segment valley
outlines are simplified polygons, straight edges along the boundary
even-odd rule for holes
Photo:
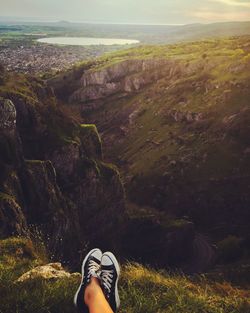
[[[138,206],[136,211],[156,218],[163,211],[170,219],[180,218],[194,223],[196,230],[208,234],[213,244],[226,240],[228,235],[243,239],[246,250],[249,236],[248,222],[249,218],[249,142],[247,133],[250,123],[249,116],[250,51],[249,36],[156,47],[141,47],[118,52],[100,59],[98,63],[87,63],[78,68],[77,72],[72,71],[49,80],[60,99],[67,99],[67,103],[86,120],[96,124],[101,135],[106,161],[115,163],[120,169],[129,201],[128,206]]]
[[[250,233],[250,138],[250,39],[249,22],[202,25],[162,26],[86,25],[61,22],[55,25],[10,25],[0,28],[0,265],[0,291],[7,299],[0,307],[1,313],[57,312],[63,306],[63,312],[73,313],[71,303],[72,293],[79,280],[79,274],[68,272],[79,270],[79,263],[92,246],[114,251],[122,265],[121,293],[125,312],[166,312],[247,313],[250,309],[249,295]],[[87,34],[96,38],[135,38],[143,43],[132,47],[113,46],[59,46],[36,43],[37,38],[57,36],[83,36]],[[46,266],[52,262],[57,262],[52,266],[64,275],[63,280],[38,278],[19,284],[18,280],[21,275],[38,266]],[[18,291],[16,298],[10,292],[15,284]],[[27,296],[29,288],[35,303],[31,303]],[[222,34],[214,37],[214,31],[224,28]]]

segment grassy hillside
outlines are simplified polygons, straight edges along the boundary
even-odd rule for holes
[[[211,241],[218,245],[218,256],[219,262],[225,263],[241,259],[248,259],[250,255],[249,210],[250,196],[250,142],[249,138],[250,112],[249,102],[250,96],[250,36],[245,36],[222,38],[170,45],[154,46],[143,46],[110,54],[95,61],[83,64],[69,72],[55,78],[52,82],[62,100],[67,102],[71,95],[78,91],[80,95],[90,88],[98,95],[98,91],[107,88],[108,84],[112,86],[124,86],[124,81],[139,83],[139,88],[129,92],[119,87],[117,93],[101,95],[97,100],[76,99],[71,106],[79,110],[86,121],[96,124],[102,138],[105,158],[119,165],[127,194],[128,207],[135,204],[146,214],[160,220],[163,218],[156,212],[163,211],[166,217],[183,218],[194,222],[196,230],[209,236]],[[152,60],[157,65],[150,71],[136,70],[142,60],[146,62]],[[171,69],[164,74],[164,63],[167,60]],[[153,80],[148,79],[152,72],[157,78]],[[132,71],[127,71],[126,65],[134,66]],[[82,84],[84,80],[90,84],[86,87]],[[149,83],[143,84],[147,78]],[[122,78],[124,71],[127,76]]]
[[[126,99],[116,99],[108,98],[103,100],[104,105],[99,111],[94,110],[87,118],[92,118],[104,133],[108,132],[116,135],[115,131],[124,124],[130,129],[129,133],[111,148],[111,155],[116,155],[130,164],[129,169],[129,175],[160,174],[167,170],[164,156],[168,155],[173,160],[181,158],[185,159],[191,152],[201,154],[209,149],[219,149],[218,159],[232,149],[231,145],[233,140],[235,145],[234,149],[242,149],[248,145],[245,130],[239,131],[238,126],[243,121],[247,129],[248,114],[250,71],[250,37],[246,36],[218,40],[212,39],[206,41],[164,46],[144,46],[115,53],[102,58],[92,64],[82,65],[82,70],[97,72],[126,60],[147,59],[165,59],[174,60],[186,68],[186,72],[180,76],[167,77],[160,80]],[[190,124],[185,119],[186,113],[195,113],[200,114],[200,120]],[[222,168],[214,173],[214,177],[219,177],[232,168],[231,164],[224,162]],[[134,125],[126,125],[129,117],[125,115],[129,108],[134,112]],[[218,148],[218,143],[224,134],[228,137],[223,143],[224,148]],[[237,159],[228,153],[229,162],[237,163]],[[202,177],[200,168],[194,176]],[[206,168],[210,164],[205,164],[203,175],[207,175]],[[77,68],[77,80],[79,80],[80,68]],[[73,80],[72,76],[68,76]]]
[[[122,275],[120,283],[121,305],[119,312],[138,313],[151,313],[155,312],[168,313],[246,313],[250,312],[250,295],[249,290],[238,288],[225,281],[221,282],[211,281],[204,276],[199,276],[190,278],[177,274],[173,274],[163,271],[156,271],[142,266],[138,264],[125,264],[122,268]],[[72,302],[73,296],[79,282],[79,278],[75,278],[45,281],[36,279],[22,284],[15,283],[15,281],[21,274],[34,267],[49,262],[46,258],[46,254],[40,243],[34,246],[31,241],[23,238],[11,238],[0,241],[0,291],[1,295],[0,310],[1,313],[29,313],[33,312],[44,313],[54,313],[58,312],[69,313],[75,312]]]
[[[250,35],[250,21],[240,22],[231,22],[204,24],[195,23],[197,24],[179,25],[136,25],[92,24],[60,23],[27,23],[21,22],[13,24],[8,22],[7,24],[0,20],[0,39],[3,43],[14,46],[18,44],[34,44],[36,39],[40,38],[39,34],[45,34],[45,36],[64,36],[89,37],[124,38],[137,39],[144,44],[155,44],[179,42],[187,40],[196,40],[214,37],[214,36],[221,37],[239,35]],[[109,47],[109,49],[101,47],[97,50],[113,51],[115,48],[119,50],[119,47]]]
[[[245,223],[249,218],[249,197],[248,182],[250,175],[249,153],[250,149],[249,133],[250,117],[249,101],[250,97],[250,36],[243,36],[163,46],[144,46],[115,53],[102,58],[92,64],[84,64],[76,69],[78,84],[73,83],[71,87],[79,88],[79,73],[82,68],[82,73],[108,72],[115,63],[117,69],[124,60],[168,60],[173,62],[172,74],[157,80],[132,93],[126,95],[120,94],[104,97],[96,105],[95,101],[87,103],[88,110],[82,113],[86,120],[96,123],[102,134],[106,155],[120,166],[130,199],[138,204],[159,208],[171,213],[191,216],[199,226],[207,228],[222,240],[227,233],[238,235],[248,232],[248,227]],[[132,78],[144,79],[146,73],[139,73]],[[87,104],[83,102],[78,107],[83,108]],[[68,76],[64,75],[66,82]],[[72,78],[72,72],[68,75]],[[63,94],[64,99],[68,96]],[[78,106],[77,100],[74,105]]]

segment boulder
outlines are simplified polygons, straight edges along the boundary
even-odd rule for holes
[[[22,283],[27,281],[36,280],[34,279],[54,280],[66,278],[76,277],[80,279],[82,274],[78,273],[70,273],[65,271],[62,266],[61,263],[50,263],[50,264],[39,266],[25,273],[20,277],[18,278],[16,282],[18,283]]]

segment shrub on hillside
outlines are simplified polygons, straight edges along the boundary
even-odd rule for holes
[[[219,260],[226,263],[233,262],[240,258],[242,256],[243,252],[243,242],[242,238],[230,235],[218,243],[218,252]]]

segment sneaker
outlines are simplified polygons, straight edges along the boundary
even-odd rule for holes
[[[111,307],[114,313],[118,309],[120,305],[120,301],[118,291],[118,281],[120,272],[120,268],[118,262],[115,257],[111,252],[105,252],[102,257],[101,260],[100,278],[101,282],[101,286],[103,290],[105,296]]]
[[[91,277],[98,277],[98,274],[97,274],[100,269],[102,255],[102,251],[99,249],[95,248],[89,252],[85,258],[82,263],[82,278],[81,283],[74,297],[74,303],[78,310],[82,313],[88,313],[89,311],[84,301],[84,293],[87,285],[90,283]]]

